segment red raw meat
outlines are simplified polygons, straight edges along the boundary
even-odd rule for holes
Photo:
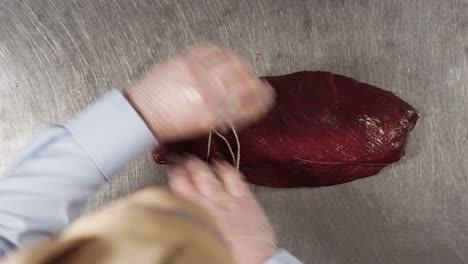
[[[253,125],[238,132],[241,149],[240,169],[245,175],[249,182],[260,185],[274,187],[293,187],[308,186],[313,187],[338,184],[373,175],[377,173],[384,167],[401,159],[404,154],[409,133],[414,127],[419,115],[413,107],[392,93],[347,77],[326,72],[310,72],[306,71],[282,76],[264,77],[275,89],[277,95],[276,104],[267,116]],[[164,164],[168,155],[190,153],[204,160],[207,149],[207,136],[193,140],[158,146],[154,149],[153,156],[156,162]],[[212,159],[232,160],[225,143],[218,137],[213,135],[211,154]],[[227,138],[235,151],[236,145],[233,135],[228,133]]]

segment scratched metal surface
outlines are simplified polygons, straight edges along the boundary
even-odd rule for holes
[[[82,0],[78,1],[0,0],[0,170],[4,169],[29,137],[34,127],[43,122],[63,122],[112,87],[125,87],[151,65],[189,45],[204,40],[216,41],[241,53],[252,63],[259,75],[282,74],[305,69],[329,70],[389,89],[414,105],[421,113],[421,118],[411,138],[407,158],[376,176],[335,187],[287,190],[256,188],[256,192],[272,220],[280,244],[307,263],[468,263],[468,172],[467,168],[468,122],[468,0],[399,0],[377,1],[370,0],[310,1],[289,0],[155,1]],[[111,185],[102,189],[90,203],[90,210],[96,209],[105,202],[144,186],[164,183],[164,169],[154,165],[147,155],[136,162]]]

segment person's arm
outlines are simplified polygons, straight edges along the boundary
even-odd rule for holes
[[[44,239],[59,232],[67,225],[81,214],[88,198],[93,195],[102,183],[109,180],[127,164],[155,143],[155,139],[142,120],[123,96],[115,90],[110,92],[71,121],[65,126],[49,126],[39,130],[30,144],[0,179],[0,256],[19,246],[25,246]],[[301,262],[281,248],[265,264],[297,264]]]
[[[84,206],[88,198],[93,195],[102,183],[109,180],[131,161],[144,152],[156,142],[154,137],[143,121],[121,93],[113,90],[64,126],[51,126],[41,129],[34,137],[29,145],[4,174],[0,179],[0,255],[16,247],[25,246],[48,237],[60,231],[83,212]]]
[[[209,45],[191,51],[168,62],[149,72],[143,79],[126,91],[126,98],[115,90],[79,115],[65,126],[51,126],[38,133],[32,142],[0,179],[0,255],[14,248],[28,245],[58,232],[82,213],[85,202],[95,192],[102,182],[108,180],[131,161],[156,142],[154,135],[160,141],[185,139],[206,133],[210,130],[224,128],[226,124],[245,125],[263,116],[273,103],[274,97],[273,90],[259,80],[235,54],[215,46]]]

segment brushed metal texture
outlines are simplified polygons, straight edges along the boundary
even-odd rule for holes
[[[384,1],[362,0],[255,0],[180,0],[176,1],[114,0],[0,0],[0,171],[5,168],[31,136],[34,127],[42,123],[62,123],[113,86],[122,90],[152,65],[188,46],[205,40],[215,41],[235,50],[251,62],[259,75],[283,74],[301,70],[327,70],[346,75],[391,90],[420,110],[421,118],[412,134],[405,159],[373,177],[333,187],[283,190],[256,187],[255,191],[272,221],[280,244],[307,263],[468,263],[468,257],[468,103],[468,0],[390,0]],[[163,167],[152,164],[149,153],[136,162],[110,185],[106,186],[90,201],[89,210],[94,210],[106,202],[145,186],[165,183]]]

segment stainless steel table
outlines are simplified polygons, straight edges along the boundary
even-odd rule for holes
[[[411,137],[408,151],[404,160],[386,169],[377,176],[334,187],[281,190],[256,187],[255,191],[271,218],[281,245],[308,263],[468,263],[468,102],[468,0],[317,0],[313,1],[287,0],[206,0],[160,0],[82,0],[78,1],[14,0],[0,0],[0,170],[4,169],[30,136],[34,127],[43,122],[63,122],[112,87],[123,88],[153,64],[199,41],[209,40],[224,44],[245,56],[254,66],[259,75],[283,74],[306,69],[327,70],[353,77],[393,91],[419,109],[422,117]],[[112,184],[103,188],[90,203],[89,210],[96,209],[105,202],[144,186],[164,183],[164,168],[154,165],[149,154],[136,162]]]

